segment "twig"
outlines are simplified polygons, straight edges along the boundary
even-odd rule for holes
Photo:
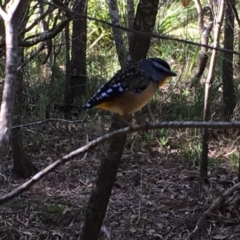
[[[7,14],[2,8],[1,6],[0,8],[0,16],[1,16],[3,20],[7,20]]]
[[[204,101],[203,120],[208,122],[211,118],[211,94],[215,71],[217,59],[217,51],[214,49],[212,52],[209,64],[209,68],[207,78],[205,82],[205,92]],[[204,128],[202,134],[202,146],[201,157],[200,170],[200,174],[202,179],[207,180],[208,157],[209,147],[208,143],[209,139],[209,133],[208,128]],[[220,41],[221,29],[225,12],[225,0],[221,0],[219,4],[219,11],[217,16],[216,19],[214,34],[214,39],[213,46],[216,47],[218,46]]]
[[[45,123],[52,122],[56,122],[71,123],[84,123],[87,121],[83,120],[75,120],[73,121],[64,119],[56,118],[48,118],[50,119],[40,120],[35,122],[24,124],[13,126],[12,129],[18,128],[22,128],[29,127]]]
[[[226,129],[231,128],[240,128],[240,121],[232,122],[220,122],[196,121],[186,121],[182,122],[178,121],[164,121],[166,122],[152,123],[141,125],[132,126],[129,131],[125,132],[124,130],[124,133],[130,132],[130,130],[132,131],[151,130],[161,128],[211,128],[215,129],[218,128],[222,128]],[[75,120],[73,121],[64,119],[56,118],[49,118],[51,119],[42,120],[31,123],[13,126],[12,128],[17,128],[30,127],[32,126],[50,122],[54,122],[73,123],[85,123],[88,121],[82,120]]]
[[[8,193],[4,195],[0,196],[0,205],[10,200],[19,195],[27,190],[33,185],[42,179],[46,175],[50,172],[56,169],[56,168],[69,161],[73,158],[79,155],[87,152],[93,148],[104,142],[110,138],[117,136],[117,135],[140,131],[144,131],[162,128],[205,128],[203,127],[212,128],[240,128],[240,122],[162,122],[158,123],[149,123],[138,126],[125,127],[121,129],[110,132],[100,137],[99,137],[80,148],[71,152],[63,157],[57,160],[47,167],[35,175],[29,180],[15,189]]]
[[[222,193],[212,204],[203,214],[199,219],[193,231],[187,236],[185,240],[191,240],[194,235],[199,231],[201,226],[203,222],[209,214],[215,210],[227,197],[235,192],[235,191],[240,190],[240,183],[237,184],[231,188]]]
[[[33,185],[39,181],[46,175],[50,172],[54,170],[61,165],[65,163],[75,157],[81,154],[85,153],[94,147],[105,141],[111,137],[130,131],[130,127],[129,127],[108,133],[103,136],[96,139],[90,142],[84,146],[76,150],[71,152],[60,159],[57,160],[36,174],[29,180],[12,191],[0,197],[0,204],[2,204],[10,200],[19,195],[27,190]]]
[[[240,55],[240,52],[228,49],[221,48],[219,47],[215,47],[211,45],[208,45],[195,42],[188,40],[178,38],[171,36],[162,35],[155,33],[148,33],[126,27],[119,25],[114,24],[104,20],[88,16],[89,15],[82,15],[74,12],[68,9],[58,5],[48,2],[46,4],[60,8],[60,9],[68,12],[79,17],[88,19],[89,20],[98,22],[111,27],[123,30],[127,32],[130,32],[135,34],[139,34],[147,36],[151,36],[153,38],[162,39],[179,42],[188,44],[201,47],[205,47],[212,50],[214,49],[221,52],[229,52]]]

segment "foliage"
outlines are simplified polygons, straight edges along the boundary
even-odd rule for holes
[[[144,118],[154,121],[159,120],[202,120],[204,96],[204,81],[207,75],[206,71],[202,78],[202,82],[192,89],[190,89],[188,84],[197,65],[200,48],[190,44],[168,40],[153,38],[148,56],[151,57],[157,56],[167,60],[170,64],[173,71],[177,72],[178,76],[168,82],[166,86],[157,93],[144,112]],[[54,104],[63,101],[65,86],[65,57],[68,53],[71,57],[71,52],[66,53],[65,44],[65,33],[62,32],[53,39],[52,44],[53,48],[51,56],[44,65],[42,63],[48,51],[46,48],[38,54],[27,65],[24,69],[25,79],[24,100],[25,104],[24,111],[24,120],[28,116],[29,112],[36,117],[44,117],[46,108],[50,106],[51,112],[51,116],[58,116],[54,108]],[[113,75],[120,68],[117,57],[111,27],[105,24],[92,20],[88,20],[87,41],[87,96],[79,96],[83,102]],[[200,38],[197,20],[197,14],[195,6],[193,2],[189,1],[188,5],[184,7],[179,1],[160,1],[157,20],[155,26],[155,32],[159,34],[174,36],[176,38],[184,39],[190,41],[199,42]],[[221,96],[222,92],[221,83],[222,56],[219,54],[212,91],[213,113],[212,118],[218,120],[221,118]],[[107,2],[103,0],[99,1],[90,0],[88,3],[88,15],[94,18],[103,20],[110,22]],[[151,133],[145,133],[144,137],[147,141],[154,138],[162,146],[168,146],[169,142],[169,133],[164,133],[161,138],[157,132],[154,137]],[[120,16],[120,22],[124,27],[127,23],[127,12],[126,1],[120,0],[118,4]],[[38,24],[24,35],[30,40],[34,34],[38,34],[43,31],[42,24]],[[27,24],[33,23],[40,14],[39,9],[34,7],[32,2],[31,9],[31,14]],[[27,59],[36,52],[40,44],[25,48],[25,59]],[[55,10],[46,16],[46,20],[51,28],[55,23],[49,19],[55,19],[59,12]],[[98,118],[105,122],[105,112],[98,111]],[[88,111],[90,117],[96,114],[96,109]],[[127,45],[127,36],[124,32],[124,40]],[[190,148],[194,155],[199,151]],[[55,85],[51,91],[51,81]],[[203,8],[207,4],[203,2]],[[49,9],[46,5],[44,10]],[[1,69],[5,68],[2,63]],[[55,71],[54,77],[51,75]]]
[[[182,204],[189,201],[179,214],[184,218],[193,216],[192,209],[187,210],[193,203],[192,198],[199,205],[205,206],[207,193],[212,198],[211,194],[207,191],[199,197],[198,193],[203,191],[201,185],[196,193],[197,177],[202,144],[200,140],[201,130],[160,129],[153,132],[144,132],[130,136],[127,143],[120,172],[116,183],[116,189],[113,193],[114,204],[117,204],[117,211],[109,217],[107,228],[114,229],[119,228],[119,232],[126,231],[126,239],[135,239],[137,232],[141,238],[144,231],[144,238],[162,238],[161,231],[169,237],[169,226],[162,227],[156,220],[161,221],[163,215],[169,216],[168,210],[171,203],[176,212],[179,208],[178,201]],[[99,164],[100,156],[106,154],[105,148],[101,146],[95,152],[91,152],[80,161],[76,159],[58,172],[46,178],[48,187],[41,185],[37,186],[39,192],[47,192],[49,198],[56,195],[66,198],[70,202],[44,202],[41,206],[37,206],[39,199],[32,206],[31,198],[29,206],[20,198],[10,206],[14,214],[21,210],[23,214],[27,215],[24,221],[17,216],[17,221],[10,222],[9,213],[2,209],[7,224],[1,224],[12,234],[16,224],[27,228],[29,219],[36,229],[36,239],[57,238],[57,233],[51,230],[39,234],[38,225],[42,228],[46,225],[51,228],[59,225],[68,226],[70,232],[73,224],[77,225],[76,232],[79,232],[79,223],[83,214],[79,206],[79,200],[85,200],[86,194],[91,189],[95,170]],[[148,105],[140,114],[141,121],[135,116],[133,122],[142,123],[146,121],[170,121],[201,120],[204,106],[204,84],[207,77],[208,65],[200,81],[190,89],[189,84],[198,63],[200,47],[174,40],[153,38],[148,57],[160,57],[166,60],[178,75],[161,88]],[[42,43],[24,48],[24,62],[33,57],[24,68],[23,103],[23,123],[45,118],[47,109],[50,113],[50,117],[66,117],[61,112],[55,109],[55,104],[64,103],[64,97],[66,78],[66,56],[71,56],[71,51],[66,50],[65,32],[63,30],[50,41],[43,40],[44,48],[36,54]],[[29,157],[33,158],[38,169],[43,168],[57,158],[76,148],[93,138],[109,130],[110,115],[103,111],[93,109],[78,113],[77,119],[85,119],[87,123],[62,125],[58,123],[29,129],[23,129],[24,147]],[[88,20],[87,39],[87,78],[86,95],[79,96],[83,102],[97,90],[104,83],[113,76],[119,67],[111,26],[92,20]],[[155,32],[160,35],[172,36],[187,41],[200,42],[199,29],[194,1],[189,1],[187,6],[183,7],[180,1],[160,1],[157,21],[155,27]],[[225,132],[220,130],[212,133],[209,142],[209,163],[210,169],[220,171],[223,165],[229,172],[225,175],[236,175],[232,170],[238,171],[239,153],[237,149],[239,142],[239,132]],[[219,52],[212,86],[211,103],[211,120],[221,120],[222,112],[222,69],[223,55]],[[54,9],[44,19],[48,24],[49,29],[43,29],[43,22],[39,20],[38,24],[30,30],[26,32],[24,37],[31,40],[36,36],[44,37],[50,28],[63,21],[66,16],[58,9]],[[107,2],[103,0],[98,1],[88,0],[88,16],[110,22]],[[126,26],[127,18],[126,1],[118,1],[121,25]],[[27,26],[34,22],[40,15],[39,8],[35,8],[35,3],[33,0],[30,6],[30,15]],[[8,189],[9,181],[9,160],[2,174],[3,181]],[[236,70],[235,81],[237,96],[240,96],[239,84],[240,78]],[[214,216],[210,219],[215,233],[220,233],[214,228],[217,224],[221,225],[218,230],[222,227],[222,221],[215,221]],[[0,77],[4,78],[4,56],[0,63]],[[176,178],[181,182],[181,188],[174,190],[172,186]],[[218,196],[222,186],[214,184],[214,196]],[[77,211],[73,209],[72,200],[77,193]],[[232,120],[239,120],[239,103]],[[186,183],[186,179],[192,178],[189,168],[194,172],[194,180]],[[51,53],[47,61],[43,63],[50,50],[47,45],[51,44]],[[124,41],[127,45],[127,34],[123,32]],[[129,203],[132,198],[136,202],[132,207]],[[112,238],[116,239],[117,234],[112,230]],[[25,212],[34,211],[30,218]],[[30,230],[24,232],[25,236],[32,234]],[[175,230],[181,228],[177,226],[170,231],[174,234]],[[146,222],[154,229],[147,229]],[[115,206],[110,204],[110,208],[113,212]],[[239,39],[235,38],[235,48]],[[59,238],[67,237],[59,233]],[[14,239],[12,235],[6,236],[10,239]],[[16,187],[15,178],[12,187]],[[233,61],[239,60],[236,55]],[[176,215],[172,212],[172,220]],[[180,230],[179,236],[185,231]],[[164,205],[159,208],[159,202]],[[146,213],[151,208],[151,214]],[[184,227],[190,223],[184,222]],[[44,11],[49,9],[47,4]],[[225,216],[220,212],[218,216]],[[70,23],[70,36],[72,32]],[[71,116],[72,121],[76,116]],[[56,182],[60,185],[57,189]],[[130,191],[125,186],[131,187]],[[228,214],[225,219],[230,219]],[[172,225],[177,225],[173,220]],[[207,1],[201,1],[204,5]],[[74,194],[68,195],[69,191]]]

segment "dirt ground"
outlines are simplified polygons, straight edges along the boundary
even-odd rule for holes
[[[223,158],[217,167],[212,165],[209,170],[209,184],[199,184],[199,167],[194,165],[179,149],[164,148],[153,142],[146,147],[135,143],[139,140],[136,134],[129,138],[124,151],[122,162],[118,173],[100,236],[100,240],[172,240],[183,239],[193,230],[198,219],[221,192],[236,184],[236,174],[228,162]],[[26,239],[37,240],[79,239],[84,214],[99,164],[100,158],[106,146],[102,145],[88,153],[87,157],[82,160],[82,156],[67,163],[48,175],[29,190],[13,200],[0,206],[0,240]],[[42,169],[59,157],[84,144],[84,132],[69,126],[65,127],[56,125],[50,127],[58,133],[49,135],[50,128],[45,129],[31,130],[36,134],[41,133],[45,137],[44,141],[33,141],[32,135],[25,139],[25,148],[37,169]],[[234,194],[227,204],[223,204],[207,218],[197,236],[193,239],[228,239],[235,240],[240,239],[240,220],[238,194]],[[0,178],[0,195],[7,193],[25,181],[12,173],[12,160],[9,156],[4,163]],[[90,140],[96,136],[91,135]]]

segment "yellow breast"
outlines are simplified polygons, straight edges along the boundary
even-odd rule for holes
[[[154,82],[151,82],[148,87],[144,90],[140,92],[133,92],[131,91],[123,93],[119,96],[117,97],[102,103],[96,106],[98,108],[104,109],[118,114],[121,115],[126,115],[131,114],[143,108],[151,99],[156,92],[158,88],[158,83]]]

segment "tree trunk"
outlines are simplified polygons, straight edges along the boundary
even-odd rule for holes
[[[107,152],[105,157],[101,161],[97,176],[96,182],[93,188],[91,195],[85,215],[85,220],[82,233],[81,240],[97,240],[102,224],[108,204],[111,194],[111,193],[117,173],[125,143],[127,137],[126,133],[118,136],[113,139],[109,140],[109,144]],[[114,115],[112,119],[112,124],[110,130],[114,130],[122,128],[123,126],[121,121],[119,121],[118,116]]]
[[[113,34],[114,39],[117,53],[118,57],[121,67],[123,67],[125,63],[125,55],[126,49],[125,51],[124,43],[123,39],[122,30],[117,28],[112,28]],[[116,0],[108,0],[109,12],[111,20],[112,23],[116,25],[120,25],[120,19],[118,5]]]
[[[69,80],[69,84],[67,84],[71,87],[67,90],[71,97],[66,97],[66,99],[81,99],[81,95],[85,95],[86,89],[86,57],[87,29],[87,19],[79,17],[76,14],[73,20],[72,47],[72,52],[71,73],[72,77]],[[82,15],[87,15],[87,0],[73,0],[73,12]],[[72,103],[66,103],[71,105]]]
[[[131,63],[138,61],[138,60],[146,58],[147,53],[150,45],[150,38],[151,40],[150,34],[152,33],[155,23],[158,7],[159,0],[145,1],[147,0],[140,0],[137,9],[136,16],[134,22],[134,30],[138,30],[148,34],[150,35],[133,34],[133,36],[131,40],[129,51],[128,62]]]
[[[12,148],[13,166],[13,171],[18,175],[24,178],[26,178],[30,176],[35,172],[35,168],[30,159],[25,155],[22,143],[22,139],[21,128],[13,128],[11,134],[12,132],[12,137],[11,144]],[[20,125],[21,123],[22,112],[23,102],[23,88],[24,84],[23,79],[23,74],[22,69],[17,71],[17,76],[16,93],[14,107],[14,113],[13,124],[16,125]],[[24,61],[24,52],[23,47],[19,49],[18,57],[20,60],[21,65]],[[22,21],[25,25],[22,25],[21,31],[25,32],[23,31],[26,29],[26,25],[27,21]],[[27,16],[29,11],[27,10],[23,16],[21,17]],[[24,34],[20,37],[24,37]]]
[[[208,59],[208,47],[206,47],[207,44],[208,46],[209,41],[209,37],[212,30],[213,24],[212,13],[210,13],[210,20],[207,25],[208,26],[205,26],[204,21],[204,12],[202,8],[201,2],[198,0],[194,0],[195,4],[198,14],[198,24],[199,30],[201,37],[201,44],[205,46],[200,46],[202,47],[201,48],[199,55],[198,62],[194,75],[190,81],[191,85],[190,84],[190,88],[195,87],[195,92],[198,90],[199,86],[199,82],[202,75],[206,67]]]
[[[208,75],[205,84],[205,95],[204,104],[203,121],[209,121],[210,119],[210,109],[211,91],[211,87],[213,82],[216,63],[217,50],[213,49],[210,62]],[[203,181],[207,181],[208,177],[207,178],[208,158],[208,147],[209,133],[208,128],[204,128],[203,130],[202,139],[202,149],[201,160],[200,171],[200,175]],[[213,47],[218,47],[220,38],[222,22],[223,22],[225,0],[222,0],[219,4],[219,11],[217,14],[215,24],[214,40]]]
[[[67,118],[69,113],[71,112],[71,108],[68,104],[72,104],[74,100],[72,95],[70,94],[71,92],[70,79],[71,81],[71,69],[70,52],[70,28],[69,30],[70,25],[68,23],[67,26],[65,28],[65,43],[66,53],[65,57],[66,73],[66,78],[65,93],[64,95],[65,99],[64,110],[65,118]]]
[[[121,135],[114,138],[109,141],[109,145],[106,156],[102,159],[97,176],[97,180],[95,186],[94,186],[89,200],[84,223],[81,236],[81,240],[97,240],[100,231],[107,207],[111,193],[118,169],[120,163],[123,150],[127,135]],[[147,30],[151,33],[154,27],[157,11],[158,1],[140,0],[137,13],[135,17],[135,25],[138,29],[137,30],[143,31]],[[129,62],[132,63],[132,59],[136,61],[142,58],[146,58],[147,53],[151,38],[141,35],[132,35],[132,43],[139,41],[138,46],[138,52],[133,44],[129,51],[129,55],[131,58]],[[111,130],[114,130],[125,126],[122,120],[117,116],[113,115],[112,119]],[[129,117],[127,120],[131,119]]]
[[[12,131],[12,139],[11,143],[12,147],[13,165],[13,169],[15,173],[22,177],[26,178],[30,176],[34,173],[35,169],[32,163],[28,157],[24,154],[24,152],[22,144],[21,129],[19,128],[13,128]],[[21,71],[19,71],[18,74],[17,81],[18,79],[17,86],[17,91],[14,108],[14,112],[15,112],[13,121],[14,125],[20,125],[21,123],[22,98],[23,96],[23,75]]]
[[[237,36],[236,40],[237,44],[236,43],[237,49],[237,51],[240,51],[240,18],[238,14],[238,11],[236,7],[235,1],[231,1],[231,0],[229,2],[231,6],[231,10],[232,10],[237,23]],[[240,74],[240,56],[238,53],[235,57],[236,61],[236,64],[234,66],[234,73],[236,78],[239,78]]]
[[[127,0],[127,19],[128,27],[129,29],[133,29],[134,19],[134,0]],[[132,36],[132,32],[128,31],[130,32],[127,32],[128,36],[128,43],[130,47],[130,44]]]
[[[233,53],[231,52],[224,52],[223,55],[222,75],[223,91],[223,116],[224,120],[228,121],[230,120],[236,105],[236,95],[233,80]],[[224,48],[230,50],[234,50],[234,12],[232,11],[231,4],[232,4],[235,5],[235,0],[231,0],[231,3],[227,0],[226,7],[225,19],[224,38]]]
[[[0,117],[0,162],[5,155],[7,151],[12,124],[13,114],[13,109],[15,97],[16,87],[17,74],[18,60],[18,29],[19,23],[22,13],[28,5],[29,1],[25,0],[16,0],[9,8],[8,13],[5,13],[1,7],[0,16],[4,19],[5,23],[6,53],[6,59],[5,80],[2,98]]]

